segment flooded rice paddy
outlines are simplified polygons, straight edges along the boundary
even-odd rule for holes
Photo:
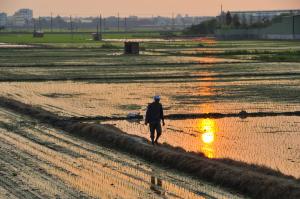
[[[250,113],[267,112],[292,112],[300,110],[300,62],[266,62],[251,59],[256,56],[248,55],[245,50],[276,52],[299,49],[299,45],[282,42],[242,42],[220,43],[217,47],[209,46],[198,48],[195,44],[189,48],[180,47],[172,48],[169,41],[167,49],[162,46],[147,50],[143,50],[140,56],[123,56],[121,49],[79,48],[28,48],[0,48],[0,95],[42,108],[62,116],[92,118],[87,122],[112,124],[127,133],[149,139],[148,127],[140,120],[93,120],[96,116],[124,117],[132,113],[144,116],[148,104],[154,95],[161,95],[165,115],[176,114],[200,114],[205,113],[236,114],[242,111]],[[61,196],[70,197],[123,197],[132,198],[137,197],[146,198],[175,197],[190,198],[234,198],[228,192],[193,179],[189,176],[182,176],[125,154],[91,144],[2,108],[0,114],[0,130],[1,154],[7,154],[0,160],[1,174],[6,180],[6,184],[0,180],[0,197],[10,195],[2,187],[17,187],[15,196],[24,198]],[[183,148],[188,151],[200,152],[209,158],[227,158],[253,164],[263,165],[300,179],[300,116],[279,116],[205,118],[167,119],[160,142]],[[147,48],[158,44],[145,44]],[[9,167],[12,161],[15,167]],[[27,193],[21,188],[26,187]]]
[[[300,124],[299,117],[266,117],[262,118],[248,118],[244,119],[238,118],[208,119],[169,120],[163,129],[163,134],[159,142],[181,147],[189,151],[201,152],[210,158],[228,158],[254,164],[265,165],[289,175],[300,177],[299,172],[300,157],[299,154]],[[141,124],[124,121],[113,121],[104,123],[113,124],[125,131],[129,133],[141,136],[149,139],[148,128],[142,123]]]
[[[300,80],[299,76],[300,68],[297,63],[246,63],[230,65],[223,64],[219,65],[193,65],[173,68],[169,66],[161,67],[152,66],[142,67],[138,71],[137,67],[129,68],[86,68],[84,72],[92,76],[94,80],[70,81],[14,82],[1,82],[0,87],[3,95],[27,103],[40,106],[45,109],[66,116],[82,116],[86,117],[105,116],[125,116],[130,113],[144,115],[148,103],[152,101],[152,96],[158,94],[162,96],[162,102],[165,108],[165,114],[214,113],[238,113],[243,110],[253,113],[260,112],[275,112],[296,111],[300,110]],[[203,152],[209,158],[228,158],[255,164],[264,165],[287,174],[299,177],[300,158],[299,154],[300,130],[300,118],[287,116],[270,117],[206,119],[167,120],[161,141],[175,146],[179,146],[189,151]],[[128,133],[149,138],[147,127],[142,122],[116,121],[107,121]],[[74,69],[59,69],[61,73],[70,73],[70,77],[78,72]],[[58,71],[47,68],[48,74],[42,71],[41,75],[53,76]],[[27,69],[18,72],[23,76]],[[151,80],[151,75],[158,78]],[[34,72],[38,75],[38,71],[43,69],[38,69]],[[105,82],[100,78],[105,78]]]
[[[73,137],[61,131],[39,124],[36,121],[2,108],[0,110],[0,131],[1,156],[0,163],[1,167],[0,190],[0,198],[22,198],[26,199],[35,198],[142,198],[229,198],[239,198],[219,188],[181,174],[175,173],[174,171],[161,168],[151,165],[144,161],[116,151],[98,146]]]
[[[37,82],[1,82],[0,87],[3,95],[10,97],[35,105],[40,105],[44,108],[65,115],[93,117],[98,115],[107,116],[124,116],[131,112],[137,112],[143,115],[147,105],[152,101],[151,97],[157,94],[162,95],[162,100],[167,114],[186,113],[238,113],[243,110],[250,112],[258,112],[263,111],[272,112],[297,111],[300,107],[300,89],[299,66],[294,63],[257,63],[257,64],[211,65],[191,65],[180,67],[161,66],[135,67],[131,68],[109,67],[64,68],[27,70],[21,70],[10,72],[17,76],[27,76],[34,79],[33,72],[37,76],[46,76],[44,80]],[[81,75],[90,76],[93,80],[85,79],[78,81],[47,81],[47,76],[56,77],[64,74],[67,79],[71,79]],[[2,73],[8,72],[2,69]]]

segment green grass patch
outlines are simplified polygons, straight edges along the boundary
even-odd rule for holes
[[[0,42],[7,43],[32,44],[37,43],[93,43],[97,42],[92,40],[91,34],[86,33],[82,34],[45,34],[44,37],[40,38],[34,38],[32,34],[1,34],[0,37]]]
[[[75,34],[67,33],[57,33],[53,34],[47,33],[44,34],[44,37],[40,38],[34,38],[32,34],[30,33],[22,33],[18,34],[18,33],[11,34],[7,33],[8,34],[0,34],[0,42],[5,43],[10,43],[29,44],[50,43],[99,43],[99,41],[96,41],[92,40],[92,37],[91,33],[73,33]],[[159,33],[152,33],[143,32],[139,33],[104,33],[103,35],[103,39],[123,39],[144,38],[150,38],[159,37]]]
[[[270,62],[300,62],[300,55],[293,54],[289,55],[285,54],[274,54],[272,55],[262,55],[256,56],[256,58],[254,59]]]
[[[125,110],[129,111],[140,110],[141,108],[141,106],[136,104],[129,104],[127,105],[120,105],[119,108]]]

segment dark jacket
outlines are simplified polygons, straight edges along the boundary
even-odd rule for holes
[[[162,119],[164,122],[164,117],[162,104],[161,104],[158,102],[151,102],[153,103],[149,104],[147,109],[145,121],[147,123],[159,123]]]

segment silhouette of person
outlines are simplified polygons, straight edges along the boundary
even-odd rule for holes
[[[148,105],[146,113],[145,124],[146,126],[149,122],[150,136],[152,144],[153,145],[155,144],[153,143],[158,143],[158,140],[161,135],[162,131],[161,122],[162,121],[163,126],[165,125],[164,118],[163,107],[161,103],[160,102],[160,96],[154,96],[154,102]],[[156,139],[155,137],[155,130],[156,132]]]

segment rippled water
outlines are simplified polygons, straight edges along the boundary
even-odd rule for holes
[[[247,119],[235,118],[209,119],[168,120],[166,121],[166,125],[163,129],[163,134],[159,142],[181,147],[189,151],[201,152],[210,158],[228,158],[250,163],[268,166],[276,170],[280,170],[281,172],[299,177],[300,159],[299,153],[300,149],[300,117],[288,117],[280,116],[277,117],[245,118]],[[125,121],[114,121],[105,123],[113,124],[120,128],[126,132],[144,137],[150,139],[149,128],[142,123],[133,123]]]
[[[271,112],[300,111],[300,80],[299,76],[300,68],[299,63],[244,63],[242,64],[220,64],[186,65],[173,67],[167,66],[137,66],[133,68],[127,67],[105,67],[73,69],[69,68],[60,68],[61,73],[74,75],[87,74],[91,77],[97,77],[98,80],[92,81],[13,82],[6,82],[0,83],[1,94],[33,105],[37,105],[61,115],[74,116],[125,116],[130,113],[138,113],[144,115],[147,104],[152,101],[152,96],[158,94],[162,96],[162,102],[165,108],[165,114],[184,113],[238,113],[243,110],[250,112],[266,111]],[[299,177],[300,159],[300,117],[290,116],[280,116],[276,117],[262,117],[241,119],[237,118],[232,118],[197,120],[167,120],[161,142],[166,142],[175,146],[180,146],[190,151],[199,151],[211,158],[230,158],[246,162],[265,165],[289,174]],[[129,133],[149,138],[148,128],[142,124],[123,121],[110,122]],[[45,73],[53,77],[53,69],[43,69]],[[107,78],[103,81],[97,82],[101,78]],[[56,75],[60,75],[58,70]],[[117,82],[115,78],[119,78]]]
[[[8,190],[13,189],[15,194],[22,198],[31,198],[38,195],[41,198],[54,198],[59,195],[63,198],[166,198],[240,198],[240,196],[235,196],[223,190],[181,174],[176,173],[166,169],[159,168],[141,160],[113,150],[89,143],[60,131],[38,124],[34,121],[22,115],[16,114],[5,109],[0,108],[0,147],[1,157],[0,161],[1,169],[3,179],[0,184],[0,188],[4,187]],[[0,198],[5,197],[4,193],[0,193]],[[28,193],[27,197],[21,193]]]
[[[49,82],[45,88],[45,83],[19,83],[1,84],[2,90],[19,100],[35,105],[39,105],[51,111],[64,115],[91,116],[104,115],[108,116],[123,115],[133,112],[144,114],[147,103],[151,101],[151,96],[157,93],[162,94],[162,102],[165,107],[165,114],[178,113],[208,113],[212,112],[229,113],[245,110],[249,112],[266,111],[295,111],[300,109],[297,96],[298,80],[293,81],[283,79],[276,85],[271,81],[248,81],[236,84],[223,82],[171,83],[157,84],[153,83],[141,84],[143,83],[108,84],[64,82]],[[238,118],[171,120],[167,120],[161,142],[165,142],[175,146],[179,146],[190,151],[202,152],[209,158],[228,158],[268,166],[285,173],[299,177],[300,159],[300,117],[277,116],[277,117]],[[126,132],[148,138],[149,134],[146,126],[138,123],[125,121],[114,121],[109,123],[114,124]],[[272,88],[278,92],[267,94]],[[287,94],[276,97],[281,91]],[[216,96],[219,91],[222,95]],[[220,85],[216,90],[216,84]],[[289,94],[287,87],[291,89]]]
[[[292,80],[288,78],[278,78],[274,80],[261,79],[247,80],[240,79],[236,82],[226,81],[213,81],[211,77],[202,78],[200,82],[164,82],[156,83],[152,82],[146,83],[82,83],[66,81],[61,82],[13,83],[1,83],[0,87],[3,95],[15,98],[28,103],[40,105],[47,109],[63,115],[88,116],[95,116],[100,115],[104,116],[121,115],[126,115],[131,112],[137,112],[144,114],[147,104],[151,102],[154,95],[160,94],[167,114],[178,113],[237,113],[244,109],[248,112],[271,111],[281,112],[286,111],[295,111],[300,110],[300,97],[298,93],[300,92],[300,80]]]

